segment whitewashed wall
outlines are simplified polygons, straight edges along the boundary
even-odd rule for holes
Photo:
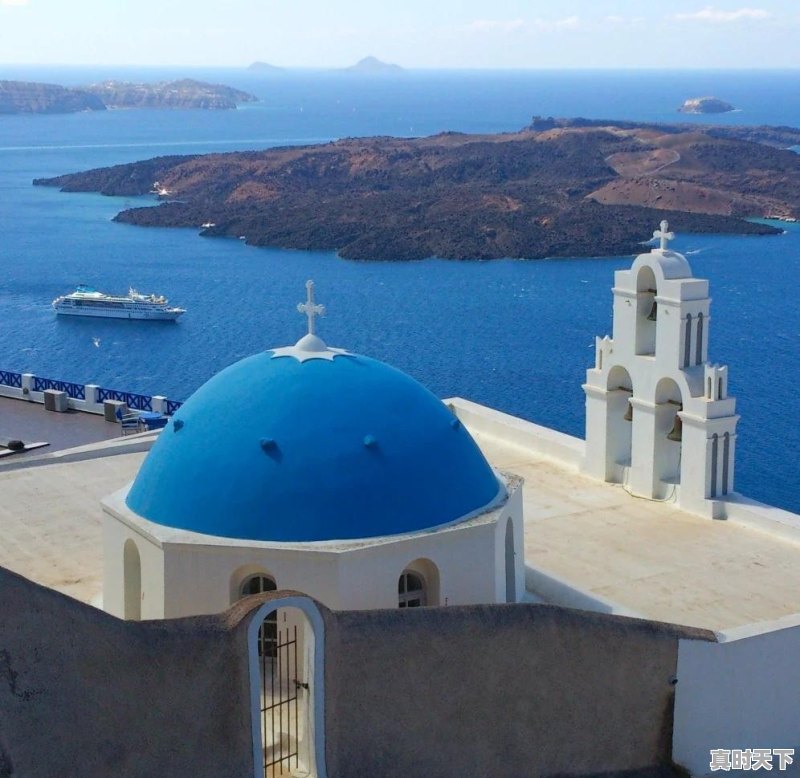
[[[689,769],[693,775],[710,775],[709,749],[792,748],[796,750],[795,771],[800,764],[800,617],[795,615],[779,621],[734,630],[717,635],[721,643],[680,640],[679,649],[673,743],[673,761]]]
[[[529,451],[533,454],[553,459],[576,470],[583,460],[585,453],[585,444],[583,440],[510,415],[462,398],[454,397],[444,401],[454,414],[462,421],[469,431],[501,439],[504,443],[518,446]]]
[[[508,516],[515,517],[515,577],[518,599],[524,586],[524,570],[521,483],[518,479],[509,485],[509,499],[497,508],[471,520],[434,531],[359,541],[299,544],[255,542],[199,535],[154,525],[133,514],[124,503],[126,489],[103,500],[107,567],[104,588],[107,611],[119,616],[124,612],[123,550],[126,539],[135,538],[142,560],[142,618],[169,618],[222,612],[238,599],[240,583],[253,574],[271,575],[279,589],[299,590],[333,609],[397,608],[399,577],[415,560],[432,561],[438,572],[438,598],[429,604],[450,605],[505,602],[505,529]],[[426,561],[417,567],[425,575]]]
[[[103,610],[120,618],[125,618],[124,547],[127,540],[133,540],[139,553],[141,576],[141,619],[163,618],[164,586],[164,557],[162,549],[153,540],[123,524],[108,514],[103,515],[104,577],[103,600]]]

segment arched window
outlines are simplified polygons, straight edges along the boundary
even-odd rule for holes
[[[704,318],[702,313],[699,313],[697,319],[697,333],[696,356],[695,364],[701,364],[703,360],[703,348],[704,326]]]
[[[710,496],[713,498],[717,496],[717,481],[718,459],[719,437],[717,433],[712,434],[712,448],[711,469],[711,473]]]
[[[722,377],[718,377],[718,393],[717,398],[719,399],[723,399],[723,382]]]
[[[278,613],[275,609],[266,617],[263,625],[259,632],[259,655],[266,657],[275,657],[277,649],[277,629]],[[244,597],[277,590],[276,581],[270,576],[263,574],[256,574],[246,577],[240,586],[240,596]]]
[[[124,619],[129,620],[141,620],[141,613],[142,587],[141,582],[141,564],[139,551],[134,541],[129,539],[124,543],[123,557],[124,601]]]
[[[513,519],[509,518],[506,525],[505,538],[505,568],[506,590],[506,603],[512,603],[516,602],[516,574]]]
[[[729,491],[730,441],[730,433],[725,431],[723,438],[723,463],[722,486],[722,494],[727,495]]]
[[[277,590],[277,586],[275,580],[270,576],[262,574],[256,574],[247,577],[242,583],[240,587],[240,595],[243,597]]]
[[[426,606],[427,602],[425,582],[421,575],[415,572],[408,570],[404,570],[399,579],[398,586],[398,604],[399,608],[418,607]]]
[[[691,338],[692,318],[691,314],[687,314],[685,325],[685,335],[683,368],[689,367],[691,355]]]

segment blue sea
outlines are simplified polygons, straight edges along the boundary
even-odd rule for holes
[[[800,125],[800,72],[421,72],[381,79],[312,71],[256,77],[243,70],[67,69],[0,66],[0,78],[83,84],[107,78],[150,80],[188,76],[244,88],[261,100],[231,112],[114,111],[53,116],[0,116],[0,368],[183,399],[217,371],[250,353],[295,342],[306,325],[294,306],[304,298],[304,281],[312,277],[328,313],[319,330],[329,344],[383,359],[410,373],[440,396],[459,395],[577,436],[583,434],[584,400],[581,384],[593,358],[593,337],[610,332],[613,271],[630,265],[631,257],[529,261],[451,262],[434,259],[412,263],[345,261],[330,253],[260,249],[235,240],[203,239],[193,230],[144,229],[111,222],[120,209],[149,202],[148,198],[111,198],[31,186],[32,179],[168,154],[190,154],[326,142],[340,137],[377,135],[414,136],[449,130],[469,132],[515,132],[537,114],[656,121],[693,120],[674,112],[686,97],[713,94],[742,109],[713,119],[721,123]],[[800,386],[800,225],[785,225],[785,235],[763,238],[679,234],[674,246],[687,254],[696,275],[710,279],[713,299],[709,359],[731,366],[730,390],[738,398],[737,490],[753,497],[799,512]],[[189,311],[178,324],[55,318],[49,302],[83,282],[106,291],[124,291],[130,286],[164,294]]]

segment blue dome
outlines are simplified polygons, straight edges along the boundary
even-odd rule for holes
[[[267,352],[244,359],[216,375],[191,396],[160,435],[143,464],[126,498],[129,509],[158,524],[217,536],[267,541],[316,541],[374,537],[423,530],[455,521],[493,502],[502,486],[468,432],[438,398],[409,376],[377,360],[350,354],[300,360]]]

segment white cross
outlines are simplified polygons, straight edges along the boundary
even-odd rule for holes
[[[315,317],[325,315],[325,309],[324,305],[314,303],[314,283],[311,279],[306,282],[307,296],[307,302],[297,304],[297,310],[307,316],[308,320],[308,330],[311,335],[315,334]]]
[[[668,223],[666,220],[662,220],[660,224],[660,229],[653,232],[653,239],[660,238],[660,250],[664,251],[668,249],[667,242],[675,237],[673,232],[668,231]]]

